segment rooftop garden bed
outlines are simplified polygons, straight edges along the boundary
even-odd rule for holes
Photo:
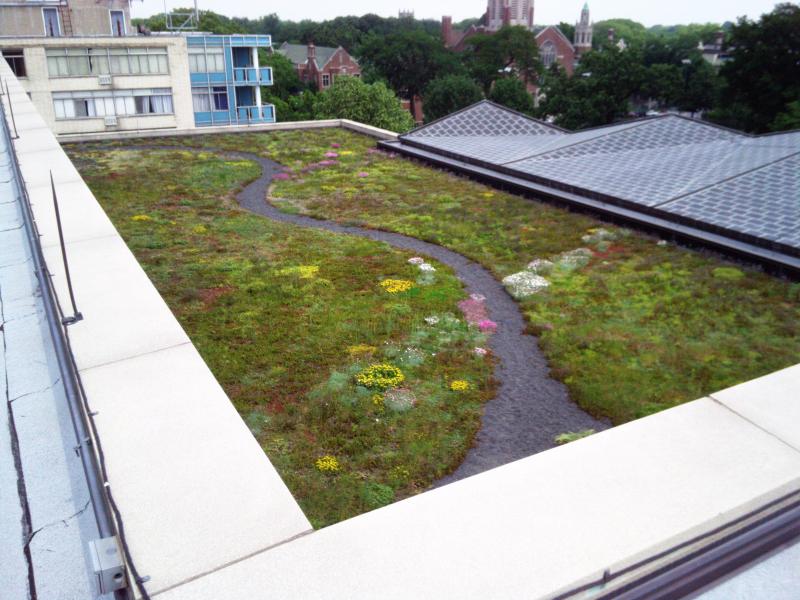
[[[208,153],[168,150],[135,151],[118,145],[85,145],[66,148],[80,172],[201,353],[316,528],[327,525],[426,489],[433,481],[458,467],[479,426],[482,403],[493,396],[492,357],[474,351],[485,342],[485,335],[465,321],[457,306],[467,295],[447,266],[426,262],[424,271],[412,255],[376,242],[277,223],[241,210],[233,195],[261,172],[255,163]]]
[[[647,235],[621,229],[557,207],[499,191],[458,176],[375,150],[374,140],[344,130],[314,130],[162,140],[167,143],[246,149],[274,159],[289,168],[289,172],[274,184],[270,201],[284,210],[402,233],[449,247],[487,266],[500,279],[520,273],[543,277],[548,285],[519,300],[533,332],[537,334],[555,375],[566,383],[574,400],[593,415],[623,423],[794,364],[800,360],[800,286],[706,252],[683,248]],[[336,152],[335,163],[319,169],[313,166],[325,152]],[[586,247],[591,253],[576,262],[564,255]],[[536,260],[554,262],[559,268],[539,270]]]

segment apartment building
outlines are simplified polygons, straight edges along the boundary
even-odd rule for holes
[[[130,21],[129,0],[58,0],[30,1],[22,0],[0,3],[0,51],[41,114],[55,133],[65,135],[113,131],[183,129],[212,125],[237,125],[275,122],[275,108],[261,103],[261,86],[272,85],[272,70],[258,64],[258,49],[271,47],[271,36],[220,36],[190,33],[145,35],[135,30]]]

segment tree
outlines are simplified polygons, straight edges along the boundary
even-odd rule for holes
[[[283,55],[277,52],[260,51],[259,60],[261,65],[272,67],[273,71],[273,85],[268,88],[267,92],[270,96],[277,97],[286,100],[291,96],[303,91],[306,87],[301,81],[294,65],[290,60]]]
[[[627,19],[608,19],[610,20],[601,21],[594,23],[593,30],[593,47],[600,48],[607,44],[608,40],[608,30],[612,28],[615,30],[615,40],[624,39],[629,46],[643,46],[647,35],[647,29],[640,23]]]
[[[517,111],[529,114],[533,113],[535,108],[534,101],[525,84],[518,79],[510,78],[506,78],[496,81],[489,95],[489,99],[497,103]]]
[[[733,26],[730,36],[732,60],[722,66],[720,73],[724,81],[719,109],[712,114],[713,119],[725,125],[754,132],[768,132],[781,114],[789,110],[789,105],[800,97],[800,8],[792,3],[779,4],[771,13],[764,15],[756,22],[742,18]]]
[[[315,106],[316,118],[339,118],[352,120],[397,132],[409,131],[415,123],[408,111],[404,110],[395,94],[382,83],[367,84],[359,78],[344,76],[336,77],[334,84],[318,96]]]
[[[788,104],[785,111],[778,115],[771,125],[772,131],[800,130],[800,100]]]
[[[542,88],[543,98],[538,111],[542,117],[554,117],[557,123],[565,128],[576,129],[609,124],[626,116],[629,111],[629,99],[641,90],[645,76],[645,70],[641,63],[641,54],[633,50],[621,51],[612,46],[601,51],[589,52],[583,58],[573,77],[569,77],[557,64],[546,73]]]
[[[424,94],[425,101],[424,108],[426,121],[431,121],[442,117],[480,101],[483,97],[480,87],[471,79],[462,75],[451,75],[435,79],[426,88]]]
[[[575,25],[565,22],[560,22],[557,27],[563,34],[570,41],[574,40],[575,36]]]
[[[420,31],[407,31],[380,37],[373,34],[363,43],[359,51],[362,66],[372,71],[373,77],[384,79],[392,89],[411,101],[411,113],[415,114],[415,97],[420,95],[427,85],[434,79],[447,73],[460,74],[461,68],[454,54],[444,48],[440,39]]]
[[[486,94],[490,92],[493,83],[504,76],[512,75],[520,78],[527,83],[536,81],[541,70],[536,39],[532,32],[521,26],[503,27],[504,28],[492,35],[478,35],[469,39],[465,55],[467,66],[473,78],[481,84]]]
[[[641,89],[640,93],[642,97],[654,100],[661,106],[674,106],[677,102],[683,91],[684,82],[681,71],[677,66],[670,64],[654,64],[647,69]]]

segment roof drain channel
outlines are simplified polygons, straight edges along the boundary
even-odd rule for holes
[[[113,593],[115,600],[132,600],[134,596],[126,575],[125,562],[120,554],[120,544],[142,597],[146,600],[150,598],[136,573],[123,535],[117,536],[117,525],[122,530],[122,522],[108,488],[101,448],[92,417],[89,412],[85,396],[69,341],[66,324],[76,322],[74,317],[65,319],[48,270],[40,241],[40,237],[15,151],[6,114],[0,101],[0,127],[8,145],[13,178],[21,201],[24,225],[30,246],[35,272],[41,288],[43,305],[57,360],[78,445],[74,447],[81,460],[100,538],[89,543],[89,549],[101,593]],[[5,95],[10,107],[11,99],[10,94]],[[117,523],[112,516],[112,508],[117,516]],[[62,238],[61,247],[63,253],[64,247]]]

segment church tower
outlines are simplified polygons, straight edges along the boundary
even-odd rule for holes
[[[534,0],[488,0],[486,25],[488,30],[493,32],[498,30],[507,25],[516,26],[523,26],[531,30],[533,29],[534,7]]]
[[[574,45],[577,55],[579,56],[591,50],[592,48],[593,27],[590,21],[590,14],[588,2],[584,6],[581,13],[580,22],[576,24],[575,31]]]

